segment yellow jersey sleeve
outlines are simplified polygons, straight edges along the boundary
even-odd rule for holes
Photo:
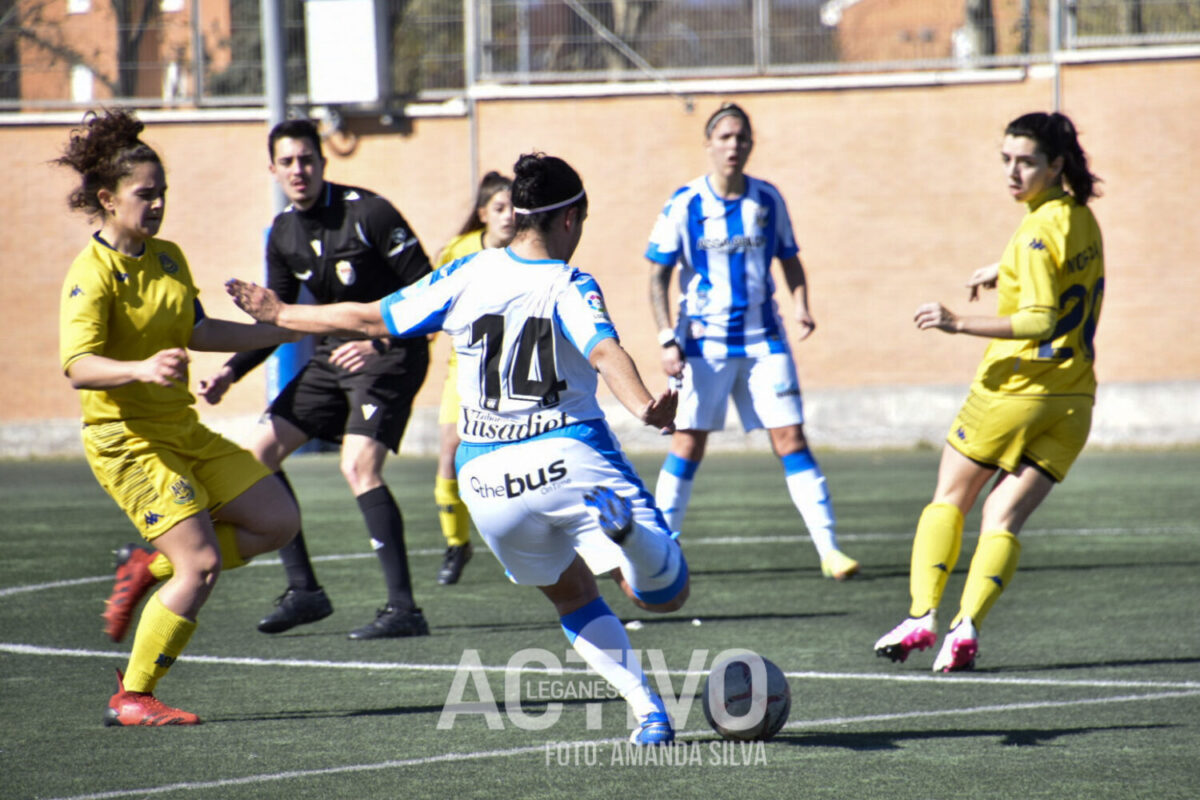
[[[483,229],[456,236],[448,242],[439,255],[434,266],[435,269],[470,254],[481,251],[483,247]]]

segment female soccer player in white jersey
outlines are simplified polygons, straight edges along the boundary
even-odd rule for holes
[[[932,667],[936,673],[972,669],[978,650],[978,628],[1015,573],[1021,549],[1016,535],[1056,483],[1063,480],[1085,443],[1089,433],[1096,386],[1093,343],[1104,292],[1104,259],[1100,228],[1087,204],[1096,183],[1071,121],[1063,114],[1030,113],[1013,120],[1006,128],[1001,153],[1009,194],[1028,211],[997,264],[976,270],[967,282],[973,302],[981,286],[998,290],[997,315],[959,316],[939,303],[921,304],[914,317],[918,328],[991,338],[967,399],[948,432],[932,501],[921,514],[913,542],[910,574],[911,616],[875,643],[876,654],[903,662],[914,648],[922,650],[937,642],[937,609],[961,548],[963,519],[992,475],[1000,472],[983,505],[980,537],[970,564],[958,611]]]
[[[127,666],[105,711],[105,724],[152,726],[199,723],[197,715],[165,705],[151,694],[193,635],[198,614],[222,571],[286,544],[299,530],[299,510],[284,486],[249,452],[208,430],[199,422],[188,387],[188,349],[212,351],[247,350],[296,340],[295,334],[272,326],[257,326],[206,317],[185,257],[177,245],[156,236],[162,223],[167,185],[158,153],[138,139],[144,125],[122,110],[89,115],[73,133],[58,163],[79,172],[81,183],[69,198],[69,205],[102,224],[71,266],[64,283],[60,315],[60,356],[65,374],[81,395],[84,452],[95,476],[157,552],[131,544],[119,550],[115,584],[105,612],[106,632],[115,642],[124,638],[137,603],[159,579],[166,582],[148,600],[139,620]]]
[[[786,334],[775,304],[771,264],[778,258],[792,298],[802,341],[817,327],[808,309],[807,284],[784,200],[773,184],[744,174],[753,143],[751,124],[746,112],[735,104],[724,104],[710,116],[705,127],[705,143],[712,170],[677,190],[657,217],[645,255],[651,266],[650,294],[666,374],[681,382],[677,429],[657,480],[656,499],[673,531],[680,531],[710,431],[723,429],[729,398],[735,402],[745,431],[766,427],[775,454],[781,459],[787,488],[817,550],[824,575],[841,581],[858,573],[859,564],[839,550],[834,529],[834,514],[824,475],[809,448],[803,429],[803,410],[799,382]],[[671,274],[678,267],[681,293],[679,313],[673,324],[668,299]]]
[[[688,567],[661,514],[621,451],[595,399],[597,371],[624,406],[646,424],[670,431],[678,398],[671,389],[652,397],[617,339],[596,280],[567,263],[580,240],[588,203],[580,178],[564,160],[542,154],[523,155],[515,165],[512,198],[517,216],[516,235],[509,247],[470,254],[374,304],[283,305],[271,291],[235,280],[227,285],[239,306],[256,318],[294,330],[364,336],[413,336],[443,330],[451,336],[459,360],[460,444],[456,462],[464,497],[478,530],[516,583],[538,586],[554,604],[569,642],[590,666],[618,689],[639,721],[630,739],[637,744],[662,744],[675,737],[661,700],[645,681],[621,623],[599,594],[593,574],[619,568],[623,588],[643,606],[665,611],[680,607],[688,592]]]

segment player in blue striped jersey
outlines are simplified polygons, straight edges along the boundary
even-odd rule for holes
[[[798,377],[775,300],[771,264],[778,258],[793,302],[802,340],[816,329],[807,301],[807,286],[785,201],[773,185],[743,172],[753,144],[750,118],[739,105],[723,104],[706,122],[705,137],[712,170],[679,189],[665,206],[655,223],[645,255],[651,265],[651,304],[658,328],[664,371],[681,384],[677,429],[657,481],[656,499],[674,532],[681,527],[710,431],[723,429],[729,399],[734,400],[745,431],[765,427],[784,468],[786,485],[816,547],[824,576],[842,580],[857,574],[860,565],[839,550],[834,529],[835,519],[825,479],[809,448],[803,429],[803,410]],[[678,317],[673,324],[668,301],[670,279],[677,268],[681,295]]]
[[[645,680],[623,626],[599,594],[594,575],[612,571],[626,593],[645,609],[664,611],[680,608],[688,594],[688,567],[662,516],[614,437],[595,398],[597,371],[620,402],[645,423],[670,432],[678,398],[671,389],[652,397],[617,338],[596,280],[566,263],[579,243],[588,202],[579,175],[561,159],[533,153],[515,164],[512,197],[518,223],[511,246],[468,255],[376,303],[344,303],[321,306],[283,305],[271,291],[233,280],[228,285],[239,306],[261,321],[271,319],[292,330],[361,336],[416,336],[441,330],[450,335],[459,360],[460,444],[456,461],[463,497],[481,535],[516,583],[538,586],[556,608],[568,640],[587,664],[617,688],[639,721],[630,739],[639,745],[671,742],[674,733],[660,697]]]

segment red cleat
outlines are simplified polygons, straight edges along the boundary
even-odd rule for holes
[[[123,684],[123,674],[117,669],[118,692],[111,697],[104,715],[104,726],[142,726],[195,725],[202,723],[197,715],[165,705],[151,694],[125,691]]]
[[[125,637],[134,611],[142,599],[157,580],[149,571],[149,565],[156,555],[155,551],[138,544],[130,543],[116,550],[116,565],[114,586],[102,615],[106,622],[103,630],[114,642],[120,642]]]

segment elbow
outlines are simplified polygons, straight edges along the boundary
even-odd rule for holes
[[[1013,338],[1021,339],[1042,340],[1050,338],[1053,334],[1057,323],[1057,315],[1047,310],[1023,310],[1010,317]]]

